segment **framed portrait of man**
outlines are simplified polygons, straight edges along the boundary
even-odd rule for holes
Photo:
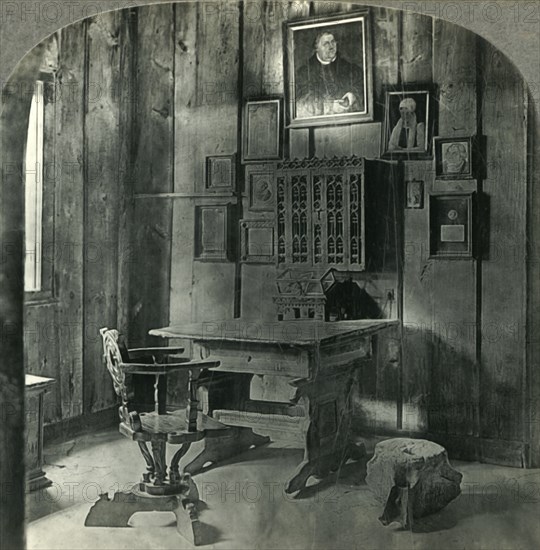
[[[373,120],[373,108],[372,49],[369,10],[365,10],[332,16],[316,17],[284,23],[284,55],[287,126],[292,127],[320,126]]]
[[[433,138],[434,146],[435,174],[437,179],[470,179],[474,177],[475,167],[475,150],[477,146],[476,137],[472,137],[452,138],[437,137]]]
[[[435,129],[436,119],[433,107],[434,99],[434,93],[433,86],[425,86],[416,87],[406,87],[402,89],[387,89],[385,95],[385,107],[382,131],[382,149],[381,154],[383,158],[431,158],[431,141]]]

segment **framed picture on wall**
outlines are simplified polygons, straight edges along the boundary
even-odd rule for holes
[[[372,48],[369,9],[338,15],[313,17],[302,20],[284,22],[284,58],[287,125],[293,127],[332,125],[338,124],[373,120],[373,109]]]
[[[244,194],[247,200],[247,205],[249,211],[256,212],[266,212],[273,213],[275,208],[276,200],[276,196],[274,184],[274,168],[269,162],[268,164],[252,164],[246,166],[246,175],[245,180],[246,190]]]
[[[435,175],[437,179],[470,179],[475,177],[474,170],[476,139],[475,137],[451,138],[435,137],[433,139],[435,170]]]
[[[400,89],[387,89],[385,93],[385,101],[384,116],[382,128],[382,148],[381,155],[385,158],[402,159],[431,158],[431,142],[436,124],[435,111],[433,107],[434,101],[434,88],[430,85],[422,85],[413,87],[407,86]]]
[[[282,155],[283,134],[282,113],[282,100],[279,98],[271,99],[259,99],[247,100],[244,107],[243,128],[243,145],[242,152],[243,162],[266,160],[274,160],[281,159]]]
[[[439,194],[430,194],[429,201],[429,246],[431,259],[464,259],[473,257],[473,219],[474,193],[453,193]]]
[[[242,263],[262,263],[269,264],[274,263],[274,222],[271,220],[241,220],[240,225],[240,246],[241,254],[240,258]]]
[[[412,180],[406,180],[406,207],[409,209],[424,209],[424,182],[419,180],[414,179]]]
[[[236,186],[235,175],[235,155],[230,155],[208,156],[206,160],[206,190],[212,192],[233,192]]]
[[[230,230],[232,224],[231,219],[231,204],[209,204],[195,206],[195,238],[194,257],[196,260],[221,262],[228,261],[231,255],[230,246],[231,239]]]

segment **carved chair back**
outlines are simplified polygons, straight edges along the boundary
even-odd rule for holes
[[[120,338],[118,331],[114,329],[102,328],[100,332],[103,342],[104,360],[107,368],[112,378],[114,390],[121,399],[122,403],[119,409],[119,415],[121,420],[129,423],[128,396],[128,391],[126,381],[126,375],[120,365],[128,361],[127,350]]]

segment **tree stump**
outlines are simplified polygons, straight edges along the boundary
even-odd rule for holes
[[[367,465],[366,483],[378,499],[385,504],[383,514],[379,519],[384,526],[397,521],[404,528],[412,527],[413,519],[423,517],[440,510],[461,493],[460,484],[463,475],[449,464],[447,453],[444,447],[426,440],[403,438],[384,440],[376,445],[374,455]]]

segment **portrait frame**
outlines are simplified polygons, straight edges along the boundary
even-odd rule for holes
[[[249,98],[244,102],[243,121],[242,150],[242,163],[281,159],[283,154],[283,101],[282,97]]]
[[[275,232],[273,220],[251,220],[245,219],[240,221],[240,263],[273,264],[275,261]]]
[[[436,133],[437,119],[434,106],[436,97],[436,88],[431,84],[419,84],[399,87],[385,88],[385,96],[381,142],[381,157],[387,159],[432,159],[432,137]],[[403,124],[399,108],[400,103],[406,99],[414,99],[414,110],[417,120],[414,134],[402,135],[403,129]],[[400,143],[403,137],[407,143]]]
[[[451,192],[447,193],[431,193],[429,197],[429,259],[471,259],[475,257],[474,244],[474,219],[475,193]]]
[[[206,183],[205,187],[206,191],[214,193],[233,192],[236,187],[235,172],[236,154],[230,155],[219,155],[206,157]]]
[[[406,181],[406,209],[424,209],[424,180],[419,180],[414,179]]]
[[[248,211],[263,215],[267,214],[274,213],[276,204],[276,191],[274,181],[274,167],[273,163],[264,164],[260,163],[246,165],[245,172],[245,191],[243,195],[246,200]]]
[[[475,176],[476,168],[475,164],[477,143],[476,136],[468,136],[466,137],[434,137],[433,142],[434,158],[435,178],[442,180],[456,180],[473,179]]]
[[[373,84],[371,19],[369,8],[343,14],[311,17],[299,20],[287,21],[283,23],[285,98],[286,125],[289,128],[332,125],[373,121]],[[335,37],[336,44],[335,64],[335,82],[331,89],[320,84],[310,67],[318,66],[314,44],[319,34],[325,31]],[[350,96],[346,95],[348,91],[352,93],[353,103]]]

